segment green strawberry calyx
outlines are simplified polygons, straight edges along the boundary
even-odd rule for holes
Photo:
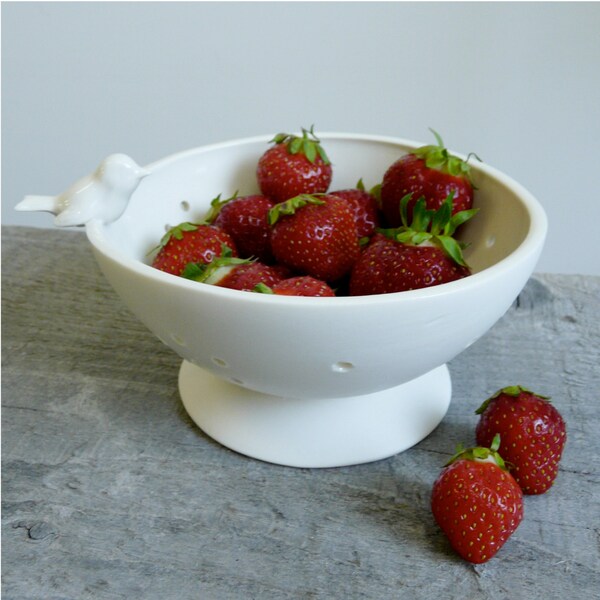
[[[369,192],[375,199],[375,201],[380,210],[381,208],[382,210],[381,189],[382,185],[383,184],[379,183],[375,185],[369,190]]]
[[[466,245],[456,240],[453,236],[457,228],[470,219],[478,212],[478,208],[464,210],[452,215],[454,191],[451,191],[442,204],[437,210],[427,209],[425,198],[421,197],[417,200],[413,208],[412,222],[408,223],[408,205],[412,198],[412,193],[406,194],[400,201],[401,226],[393,229],[377,229],[378,232],[400,243],[417,246],[422,245],[432,245],[440,247],[454,262],[463,267],[468,267],[462,253]]]
[[[464,449],[461,444],[457,448],[455,453],[444,466],[446,467],[460,460],[469,460],[481,462],[490,462],[495,464],[503,470],[508,471],[508,469],[503,459],[498,452],[500,445],[500,435],[496,433],[489,448],[480,446]]]
[[[438,145],[426,145],[412,151],[412,154],[424,160],[427,167],[457,177],[466,178],[471,184],[470,164],[469,166],[468,161],[472,155],[481,162],[481,160],[475,153],[470,153],[465,161],[460,158],[449,153],[440,135],[434,130],[430,128],[436,139]]]
[[[224,244],[221,245],[221,255],[213,258],[211,262],[207,263],[189,263],[185,266],[181,276],[187,279],[202,283],[216,284],[236,266],[253,262],[251,259],[244,259],[233,256],[231,248]]]
[[[273,294],[275,293],[272,288],[268,286],[264,283],[262,282],[258,282],[253,289],[254,292],[266,294]]]
[[[182,239],[185,232],[195,231],[201,223],[183,222],[176,226],[170,228],[162,237],[158,245],[152,248],[147,254],[148,255],[152,254],[155,252],[159,251],[166,246],[169,241],[173,238],[180,240]]]
[[[277,204],[270,209],[268,215],[268,223],[272,226],[283,216],[295,215],[296,211],[305,206],[310,204],[317,205],[322,205],[326,203],[321,197],[327,195],[315,193],[316,194],[301,194],[285,201]]]
[[[523,386],[517,385],[503,387],[485,400],[482,404],[475,412],[475,414],[483,414],[492,401],[501,395],[506,395],[517,398],[523,393],[531,394],[538,398],[548,401],[550,401],[550,397],[538,394]]]
[[[367,190],[362,178],[360,178],[356,185],[356,189],[369,194],[374,197],[378,205],[382,204],[381,203],[381,183],[376,184]]]
[[[293,134],[283,133],[276,134],[271,141],[277,144],[286,144],[289,153],[293,155],[301,153],[313,164],[318,156],[326,165],[331,163],[325,151],[321,145],[319,138],[314,133],[314,125],[308,130],[302,127],[302,136],[300,137]]]
[[[232,196],[228,198],[222,200],[220,194],[212,200],[210,205],[211,207],[206,215],[205,220],[206,223],[213,224],[221,210],[225,205],[238,197],[238,190],[236,190]]]

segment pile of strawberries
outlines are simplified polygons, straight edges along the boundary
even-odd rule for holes
[[[491,559],[520,525],[524,515],[523,495],[542,494],[549,490],[555,480],[566,441],[566,429],[564,419],[547,398],[520,386],[510,386],[500,390],[482,404],[476,412],[480,417],[476,427],[477,447],[466,449],[459,448],[433,484],[431,506],[434,518],[460,556],[473,563],[482,563]]]
[[[158,269],[199,282],[245,291],[302,296],[365,295],[388,293],[434,286],[468,276],[471,272],[462,255],[463,245],[454,238],[457,229],[478,212],[473,207],[473,190],[467,162],[450,154],[436,132],[437,145],[424,146],[400,158],[388,168],[381,182],[367,192],[360,178],[355,188],[329,191],[333,172],[327,153],[311,127],[300,135],[278,134],[258,161],[256,175],[260,193],[223,199],[219,196],[212,201],[211,209],[201,222],[180,224],[168,231],[157,247],[152,265]]]

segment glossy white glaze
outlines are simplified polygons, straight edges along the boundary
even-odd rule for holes
[[[25,197],[15,208],[20,211],[45,211],[56,215],[54,223],[58,227],[84,225],[93,218],[108,224],[121,216],[127,206],[130,198],[144,176],[150,173],[138,165],[135,161],[125,154],[113,154],[104,159],[93,173],[80,179],[58,196],[46,196],[30,195]]]
[[[442,366],[402,385],[362,396],[310,400],[278,397],[251,391],[220,379],[184,360],[179,373],[179,389],[185,409],[197,425],[207,434],[222,444],[240,453],[271,463],[304,468],[324,468],[352,465],[384,459],[412,447],[431,433],[445,416],[451,400],[451,382],[447,366]]]

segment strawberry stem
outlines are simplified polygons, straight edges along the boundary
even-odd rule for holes
[[[500,435],[496,433],[489,448],[480,446],[464,449],[462,445],[458,445],[454,454],[444,466],[448,466],[453,463],[459,460],[466,460],[487,461],[490,459],[498,465],[502,470],[508,470],[505,462],[498,452],[501,442]]]
[[[462,254],[463,246],[453,236],[457,227],[473,217],[480,209],[471,209],[452,214],[454,191],[451,191],[437,211],[426,208],[426,200],[422,195],[416,202],[413,208],[412,222],[408,223],[408,204],[412,199],[413,193],[406,194],[400,201],[400,213],[402,225],[394,229],[377,229],[378,232],[398,242],[417,246],[429,242],[439,247],[457,264],[464,267],[468,267]]]
[[[198,223],[184,222],[171,228],[165,233],[159,242],[159,244],[150,250],[147,254],[148,256],[164,248],[173,236],[177,240],[182,240],[184,232],[195,231],[200,224]]]
[[[514,385],[512,386],[508,386],[500,389],[484,401],[481,405],[475,412],[475,414],[482,414],[493,400],[502,394],[517,398],[522,393],[530,394],[544,400],[550,401],[550,397],[538,394],[525,387],[518,385]]]
[[[324,196],[327,194],[301,194],[277,204],[270,209],[268,215],[268,223],[272,226],[283,216],[287,216],[295,214],[297,210],[309,204],[320,205],[325,204],[325,200],[323,200],[318,196]]]
[[[433,133],[440,148],[444,149],[445,147],[444,143],[439,133],[434,130],[433,128],[429,127],[428,129]]]
[[[330,161],[325,151],[321,145],[319,138],[314,134],[314,125],[311,125],[310,129],[301,128],[302,136],[299,137],[293,134],[283,133],[276,134],[271,141],[273,143],[286,145],[289,153],[294,155],[300,153],[304,155],[311,163],[314,163],[318,155],[325,164],[330,164]]]
[[[435,137],[438,145],[426,145],[412,151],[412,154],[424,160],[427,167],[433,169],[446,173],[453,176],[466,178],[472,184],[468,160],[472,155],[480,161],[482,160],[474,153],[470,153],[466,161],[454,155],[450,154],[445,146],[441,137],[434,129],[429,128]]]
[[[207,214],[205,218],[205,222],[210,224],[214,223],[214,222],[224,205],[237,198],[238,196],[238,190],[236,190],[232,196],[226,199],[221,200],[221,193],[211,201],[211,207]]]
[[[221,244],[221,255],[213,258],[211,262],[207,263],[189,263],[185,266],[181,276],[187,279],[202,283],[207,283],[210,278],[216,274],[219,269],[245,264],[249,264],[253,260],[233,257],[231,248],[224,244]]]

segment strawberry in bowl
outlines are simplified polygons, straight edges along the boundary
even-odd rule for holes
[[[350,295],[384,294],[423,288],[450,282],[469,276],[471,271],[464,259],[462,251],[463,247],[453,236],[457,228],[475,215],[478,209],[473,209],[452,214],[453,193],[449,194],[437,211],[425,209],[425,199],[422,197],[415,203],[411,222],[408,221],[408,206],[412,199],[412,193],[408,193],[401,201],[400,208],[402,226],[396,229],[380,230],[356,262],[353,268],[350,281]]]
[[[308,275],[327,281],[334,281],[339,279],[350,271],[360,253],[359,240],[354,215],[346,201],[333,195],[316,195],[302,194],[274,206],[269,212],[269,221],[272,226],[271,243],[274,256],[279,263]]]
[[[402,198],[411,193],[413,199],[407,210],[411,215],[414,202],[420,197],[424,197],[427,208],[436,210],[441,206],[449,194],[453,195],[453,213],[471,209],[474,201],[474,191],[469,162],[449,153],[438,133],[432,130],[438,143],[434,145],[421,146],[404,155],[386,169],[381,185],[380,199],[383,212],[390,227],[400,226],[400,216],[399,209]]]
[[[330,161],[319,139],[314,133],[314,127],[309,130],[302,129],[302,136],[284,133],[277,134],[271,141],[276,143],[260,157],[257,167],[257,179],[262,194],[271,198],[276,202],[282,202],[300,194],[324,193],[328,190],[332,177],[332,169]]]

